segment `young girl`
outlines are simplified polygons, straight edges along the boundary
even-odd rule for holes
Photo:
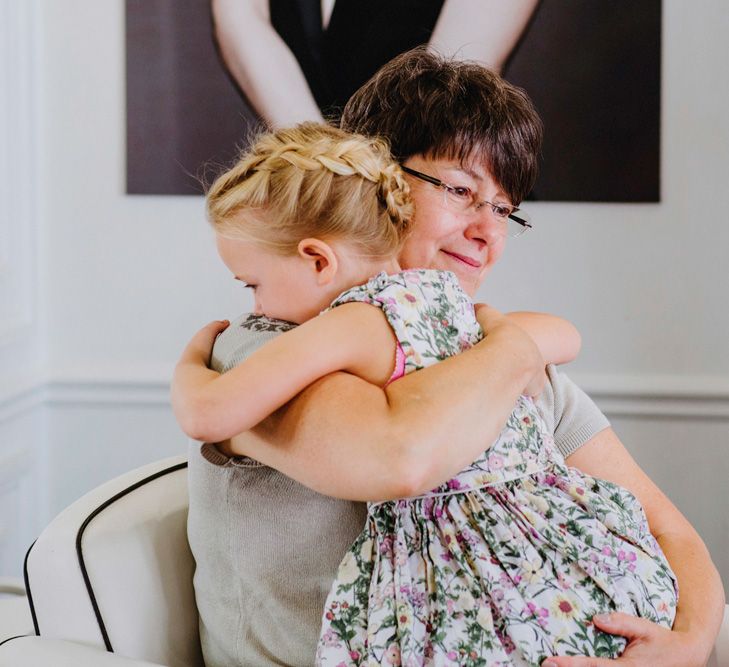
[[[370,504],[367,524],[341,565],[325,606],[317,662],[323,665],[401,664],[539,665],[546,656],[560,654],[619,656],[625,640],[596,631],[590,622],[593,615],[618,609],[671,627],[677,599],[675,579],[650,531],[641,506],[629,492],[608,482],[593,479],[565,465],[531,400],[521,396],[499,438],[455,478],[422,496]],[[315,380],[331,372],[344,369],[380,386],[473,346],[482,336],[472,305],[452,273],[429,270],[400,271],[395,258],[407,228],[411,212],[407,184],[382,143],[320,125],[307,124],[263,136],[240,162],[216,181],[208,194],[208,209],[222,259],[238,279],[254,290],[257,313],[301,324],[266,345],[222,377],[198,364],[210,349],[194,338],[177,366],[175,383],[187,400],[173,394],[173,405],[185,432],[197,439],[219,442],[255,425]],[[572,351],[557,348],[545,351],[548,361],[565,361]]]

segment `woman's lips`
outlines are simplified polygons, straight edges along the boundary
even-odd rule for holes
[[[477,260],[471,258],[451,251],[441,250],[445,254],[472,268],[481,268],[481,262]]]

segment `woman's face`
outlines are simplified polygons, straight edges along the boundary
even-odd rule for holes
[[[503,224],[493,219],[490,206],[484,206],[475,212],[459,212],[447,204],[443,189],[432,184],[406,174],[415,205],[415,211],[412,233],[408,236],[399,257],[402,268],[426,268],[452,271],[458,278],[464,290],[472,297],[494,264],[500,257],[504,249],[506,237]],[[468,187],[472,192],[478,193],[478,198],[492,202],[511,203],[506,195],[494,180],[486,168],[478,164],[462,164],[453,160],[426,158],[422,156],[414,156],[403,163],[408,167],[428,175],[433,176],[452,186]]]

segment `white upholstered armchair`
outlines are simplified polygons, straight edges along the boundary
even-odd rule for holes
[[[98,487],[63,511],[44,531],[31,548],[26,559],[26,584],[34,629],[25,636],[12,637],[0,625],[0,667],[150,667],[157,664],[172,667],[203,667],[192,583],[193,561],[186,539],[187,498],[187,474],[185,457],[175,457],[139,468]],[[727,616],[709,667],[729,667],[729,623]],[[8,599],[0,599],[0,610]]]
[[[192,581],[193,561],[186,539],[187,500],[187,474],[185,457],[175,457],[139,468],[98,487],[63,511],[42,533],[26,556],[25,574],[35,636],[19,636],[0,643],[0,666],[43,665],[85,667],[164,665],[171,667],[203,667]]]

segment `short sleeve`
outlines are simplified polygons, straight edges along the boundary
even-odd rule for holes
[[[210,366],[214,370],[221,373],[226,372],[240,363],[263,345],[273,339],[279,334],[292,329],[295,325],[291,323],[250,314],[244,314],[233,322],[216,339],[213,349]]]
[[[556,446],[566,459],[595,435],[609,426],[609,421],[590,398],[570,379],[564,374],[559,372],[554,365],[548,365],[547,370],[548,381],[543,392],[539,397],[536,403],[549,431],[553,433]]]

